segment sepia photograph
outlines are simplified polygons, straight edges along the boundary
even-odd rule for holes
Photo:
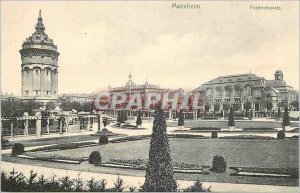
[[[299,1],[250,1],[236,0],[194,1],[174,0],[158,1],[108,0],[104,1],[74,0],[57,1],[53,0],[26,0],[22,1],[4,0],[0,2],[1,120],[1,192],[217,192],[300,193],[299,181]]]

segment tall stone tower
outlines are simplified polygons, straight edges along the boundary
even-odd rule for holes
[[[20,51],[22,63],[21,65],[22,73],[22,89],[21,93],[22,99],[34,100],[43,102],[47,102],[51,100],[57,100],[58,90],[58,67],[57,63],[59,54],[57,47],[44,31],[45,31],[45,28],[41,14],[41,9],[39,12],[38,21],[35,27],[35,32],[28,38],[24,42]]]

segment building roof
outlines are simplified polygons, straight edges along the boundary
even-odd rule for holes
[[[46,48],[49,49],[49,47],[56,51],[58,46],[54,45],[53,40],[49,38],[47,34],[44,32],[45,28],[41,14],[41,10],[40,9],[39,14],[38,21],[35,27],[36,31],[29,37],[23,42],[22,47],[23,48],[33,47],[31,46],[34,45],[43,45],[50,46]]]
[[[284,90],[282,89],[287,90],[292,90],[292,87],[288,85],[284,82],[279,80],[267,80],[266,83],[266,87],[279,89],[280,90]]]
[[[246,81],[259,80],[263,78],[257,76],[257,75],[250,73],[246,73],[248,74],[229,75],[225,76],[220,76],[214,79],[203,84],[203,85],[220,84],[228,83],[239,82],[244,82]]]

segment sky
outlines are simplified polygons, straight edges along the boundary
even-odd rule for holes
[[[164,88],[182,88],[186,90],[191,90],[210,80],[222,75],[242,74],[250,72],[269,79],[274,79],[274,72],[279,69],[283,71],[286,83],[298,89],[299,83],[299,2],[295,1],[282,2],[241,2],[237,1],[229,2],[220,1],[206,2],[188,2],[172,1],[162,2],[106,1],[102,2],[98,1],[25,1],[1,1],[1,92],[20,95],[21,89],[21,59],[19,51],[24,40],[34,32],[39,10],[41,8],[45,31],[58,47],[60,54],[58,62],[59,68],[59,80],[58,93],[89,93],[107,89],[108,85],[113,87],[122,86],[127,82],[130,71],[135,84],[143,84],[146,80],[150,83],[159,85]],[[250,5],[265,5],[280,6],[282,11],[259,11],[250,9]],[[172,8],[172,3],[183,4],[199,4],[201,9],[178,9]]]

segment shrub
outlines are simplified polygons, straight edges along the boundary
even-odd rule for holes
[[[277,139],[284,139],[285,137],[285,133],[283,131],[279,131],[277,134]]]
[[[125,188],[124,183],[123,179],[122,179],[118,176],[117,180],[116,181],[115,183],[114,181],[114,186],[111,190],[114,192],[123,192],[124,191],[126,187]]]
[[[101,135],[99,138],[99,145],[103,145],[108,143],[108,136],[104,135]]]
[[[213,131],[211,134],[211,138],[218,138],[218,134],[217,131]]]
[[[15,143],[13,146],[11,154],[13,156],[19,155],[24,153],[24,145],[20,143]]]
[[[212,191],[210,189],[210,187],[206,189],[207,188],[204,188],[202,183],[201,183],[199,179],[193,184],[193,185],[183,190],[183,192],[208,192]]]
[[[209,170],[213,171],[211,172],[222,173],[226,171],[227,164],[224,158],[221,156],[215,155],[217,156],[214,156],[212,164],[212,168]]]
[[[92,152],[89,157],[89,162],[90,164],[99,165],[101,164],[101,156],[99,151],[92,151]]]

